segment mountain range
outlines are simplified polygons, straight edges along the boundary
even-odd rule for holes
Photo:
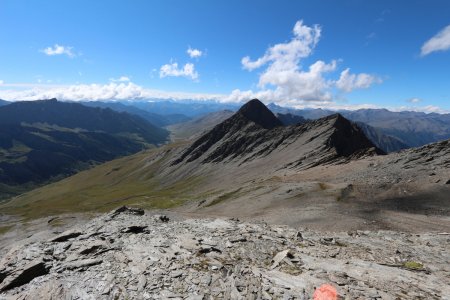
[[[245,104],[238,112],[203,135],[190,145],[174,163],[189,162],[199,160],[203,163],[208,162],[238,161],[242,163],[252,160],[269,156],[283,163],[280,167],[297,166],[301,165],[304,169],[320,164],[328,163],[343,157],[355,157],[373,154],[382,154],[383,152],[375,147],[359,128],[338,114],[302,124],[289,126],[285,126],[265,105],[258,100],[254,99]]]
[[[415,147],[450,138],[450,114],[425,113],[409,111],[395,112],[384,109],[362,109],[354,111],[346,110],[337,111],[322,109],[298,109],[282,107],[272,103],[266,106],[279,117],[287,126],[301,121],[305,119],[315,119],[339,113],[348,119],[358,123],[375,145],[386,152],[393,152],[408,148]],[[197,102],[155,101],[150,102],[144,101],[130,101],[98,103],[94,101],[88,105],[107,106],[122,112],[126,108],[128,112],[135,113],[144,117],[155,125],[162,126],[178,125],[171,127],[174,136],[187,137],[190,130],[177,132],[182,127],[181,123],[185,123],[186,127],[196,132],[206,129],[200,126],[202,121],[197,121],[208,114],[226,110],[235,112],[240,107],[236,104],[229,104],[210,101]],[[153,116],[144,116],[143,111],[153,114]],[[211,120],[218,117],[212,115]],[[195,130],[195,124],[199,124]],[[189,123],[190,119],[194,122]],[[295,119],[300,117],[304,119]]]
[[[211,129],[211,128],[220,123],[232,115],[232,111],[226,110],[224,111],[214,112],[201,117],[195,118],[189,121],[168,126],[167,129],[171,132],[172,140],[177,140],[189,138],[198,137],[199,134]],[[404,149],[409,148],[408,146],[395,137],[383,134],[380,130],[361,122],[356,122],[359,128],[363,130],[364,134],[370,139],[375,146],[387,153],[394,152]],[[276,113],[275,115],[281,122],[284,126],[303,124],[309,121],[301,116],[288,113]]]
[[[14,198],[1,206],[3,214],[34,218],[70,212],[106,211],[120,205],[132,205],[147,208],[170,208],[187,215],[229,216],[240,217],[298,226],[300,224],[321,230],[331,226],[337,230],[341,228],[395,229],[406,230],[420,229],[433,230],[445,227],[444,217],[449,213],[448,192],[450,180],[450,140],[445,141],[386,155],[370,141],[358,125],[337,114],[295,125],[286,126],[258,100],[252,100],[231,116],[193,139],[180,141],[114,160]]]
[[[16,102],[0,107],[0,197],[5,198],[36,186],[68,176],[93,165],[107,161],[118,157],[135,153],[152,145],[157,145],[165,142],[169,136],[167,131],[153,125],[140,117],[126,113],[119,113],[110,109],[92,108],[76,103],[66,103],[54,100]]]
[[[384,135],[399,140],[395,143],[401,143],[407,147],[416,147],[450,138],[450,114],[427,113],[410,111],[393,112],[386,109],[361,109],[353,111],[347,110],[342,110],[336,111],[320,109],[303,109],[301,110],[281,107],[273,103],[268,105],[273,112],[288,113],[301,116],[307,119],[315,119],[334,114],[337,112],[352,121],[364,123],[376,129],[380,133]]]
[[[169,100],[161,101],[161,99],[148,99],[139,101],[139,100],[122,101],[123,104],[133,106],[143,110],[161,115],[181,114],[191,118],[199,117],[206,114],[222,110],[227,110],[236,111],[241,105],[238,103],[225,103],[213,101],[180,100]]]
[[[1,140],[0,183],[2,198],[7,198],[39,185],[68,176],[96,164],[139,151],[148,146],[163,143],[168,139],[168,131],[160,127],[165,126],[170,131],[172,140],[179,141],[189,139],[201,144],[199,137],[208,132],[222,144],[223,133],[232,134],[234,140],[223,145],[215,151],[226,157],[230,153],[236,155],[235,150],[246,151],[250,148],[260,148],[261,153],[272,151],[279,152],[278,146],[288,143],[283,140],[296,137],[292,128],[306,128],[315,122],[307,121],[322,116],[319,123],[336,117],[336,112],[320,109],[310,109],[300,110],[285,108],[270,103],[267,107],[248,103],[234,116],[235,104],[226,105],[212,102],[191,103],[127,101],[121,102],[100,102],[94,101],[81,103],[61,102],[54,99],[49,101],[16,102],[1,101],[3,105],[0,110]],[[446,136],[443,132],[448,129],[447,115],[429,114],[409,112],[396,113],[385,110],[359,110],[357,111],[342,111],[340,116],[348,116],[356,122],[351,125],[355,130],[364,134],[378,151],[388,153],[410,148],[412,143],[421,145],[426,141],[420,138],[424,136],[433,141]],[[273,126],[278,127],[277,132],[270,133],[279,137],[279,141],[273,143],[272,136],[266,136],[265,141],[260,144],[251,144],[258,135],[255,131],[246,132],[245,122],[238,115],[249,119],[260,118],[256,124],[266,129]],[[227,127],[210,132],[218,124]],[[228,128],[223,122],[233,116],[227,122],[235,125]],[[203,150],[196,149],[191,155],[200,155]],[[213,111],[227,106],[234,110]],[[208,148],[212,142],[209,140],[201,147]],[[391,121],[398,117],[400,122]],[[245,113],[247,106],[252,107]],[[203,135],[203,141],[209,138]],[[410,144],[402,141],[409,140]]]
[[[159,127],[167,126],[173,124],[185,122],[189,121],[191,118],[183,114],[170,113],[168,114],[161,114],[155,113],[150,110],[147,110],[136,107],[138,106],[129,105],[119,102],[112,102],[90,101],[86,101],[84,102],[77,102],[84,105],[92,107],[109,108],[116,111],[121,112],[126,112],[130,114],[136,115]],[[146,106],[141,106],[144,108]]]

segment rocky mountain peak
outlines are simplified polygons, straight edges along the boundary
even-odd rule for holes
[[[266,129],[271,129],[278,126],[283,126],[282,122],[258,99],[251,100],[241,107],[237,113],[237,115],[240,115],[253,122],[261,126]]]
[[[298,124],[294,126],[283,126],[280,120],[258,100],[254,99],[246,104],[233,116],[221,123],[189,145],[171,165],[175,165],[183,161],[190,162],[198,160],[203,163],[233,161],[241,163],[265,157],[271,154],[277,156],[276,160],[283,164],[305,168],[313,167],[319,164],[323,164],[378,154],[384,154],[365,135],[359,127],[339,114],[336,114],[316,120]]]
[[[366,136],[361,128],[356,124],[350,121],[338,113],[327,117],[324,119],[333,120],[333,126],[334,132],[329,138],[327,142],[329,146],[335,148],[338,155],[345,156],[351,156],[355,154],[361,154],[360,152],[362,151],[366,153],[373,152],[373,154],[385,154],[382,150],[378,149]]]

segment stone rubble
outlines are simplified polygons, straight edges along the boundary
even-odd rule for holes
[[[14,247],[0,260],[0,299],[187,299],[191,300],[216,299],[311,299],[315,290],[323,284],[330,284],[336,289],[341,299],[450,299],[450,236],[446,234],[412,234],[383,231],[375,232],[361,231],[338,233],[319,233],[304,229],[296,229],[285,226],[246,223],[235,219],[198,219],[172,220],[165,216],[150,216],[136,209],[122,208],[113,212],[96,218],[84,225],[61,234],[49,240],[29,244],[24,247]]]

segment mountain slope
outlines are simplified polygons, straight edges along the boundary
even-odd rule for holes
[[[301,124],[306,122],[308,121],[304,118],[300,116],[289,113],[275,113],[276,117],[283,123],[283,125],[287,126]]]
[[[79,128],[83,130],[94,131],[100,131],[113,134],[131,132],[137,133],[148,142],[157,143],[166,138],[166,131],[151,124],[141,118],[124,113],[118,113],[110,109],[90,108],[77,103],[66,103],[52,99],[37,101],[15,102],[10,105],[4,106],[0,111],[0,124],[23,124],[21,123],[33,124],[38,123],[56,125],[67,128]]]
[[[234,115],[218,125],[195,141],[175,160],[174,164],[199,160],[203,163],[235,160],[244,162],[272,154],[283,159],[285,164],[306,167],[310,167],[318,164],[332,161],[341,157],[361,156],[373,153],[382,153],[365,136],[359,128],[338,114],[328,117],[298,125],[285,127],[265,105],[255,99],[246,104]]]
[[[10,104],[11,102],[0,99],[0,106],[2,106]]]
[[[182,114],[174,114],[162,115],[143,110],[134,106],[130,105],[126,105],[122,103],[118,102],[109,102],[91,101],[86,102],[81,102],[81,104],[92,107],[109,108],[116,111],[121,112],[126,112],[138,116],[159,127],[162,127],[174,124],[188,121],[190,118]]]
[[[222,122],[234,114],[234,112],[227,110],[209,113],[203,116],[190,120],[186,122],[175,124],[166,127],[171,132],[171,136],[173,140],[191,139],[198,136],[206,131],[208,131],[218,124]]]
[[[166,115],[181,114],[191,118],[195,118],[209,113],[218,111],[223,110],[230,110],[235,111],[239,108],[240,104],[230,103],[222,103],[214,101],[198,101],[194,100],[180,101],[167,100],[167,101],[154,100],[148,99],[150,100],[136,101],[123,101],[126,105],[130,105],[149,112],[154,113],[161,115]]]
[[[91,108],[75,103],[64,103],[53,100],[48,101],[17,102],[0,108],[0,198],[4,198],[43,183],[71,175],[92,165],[110,160],[120,156],[136,153],[152,144],[163,143],[167,138],[167,131],[156,127],[142,119],[125,113],[118,113],[109,109]]]
[[[367,109],[361,110],[343,112],[343,115],[356,122],[363,122],[378,129],[384,134],[394,136],[404,143],[411,147],[416,147],[450,138],[450,114],[439,114],[433,113],[427,114],[420,112],[393,112],[383,109]]]
[[[389,135],[383,134],[381,130],[373,127],[361,122],[355,122],[363,131],[368,138],[380,149],[387,153],[396,152],[404,149],[411,148],[406,144],[399,139]]]
[[[328,110],[319,108],[320,109],[311,109],[307,108],[303,109],[298,109],[287,107],[283,107],[278,105],[274,103],[271,103],[266,106],[273,112],[276,113],[286,114],[290,114],[300,116],[306,119],[316,119],[328,116],[337,113],[337,111]]]
[[[427,113],[410,111],[393,112],[386,109],[361,109],[353,111],[345,110],[334,111],[322,109],[301,109],[285,108],[272,103],[267,106],[274,112],[279,113],[289,113],[301,116],[307,119],[315,119],[334,114],[338,112],[351,121],[364,123],[372,127],[380,133],[384,135],[393,137],[397,139],[408,147],[416,147],[450,138],[450,114]],[[399,143],[395,143],[390,145],[393,146]],[[393,149],[397,151],[400,149]]]

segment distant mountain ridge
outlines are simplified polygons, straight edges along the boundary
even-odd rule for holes
[[[324,109],[299,109],[284,107],[271,103],[267,107],[274,113],[285,114],[295,116],[300,116],[306,119],[315,119],[334,114],[338,112],[351,121],[365,123],[375,130],[365,132],[381,149],[390,152],[398,151],[406,147],[416,147],[450,138],[450,114],[425,113],[409,111],[395,112],[384,109],[362,109],[354,111],[342,110],[337,111]],[[114,102],[101,102],[93,101],[85,104],[90,106],[109,107],[117,111],[125,111],[129,113],[138,115],[158,126],[166,126],[179,123],[187,122],[189,118],[194,119],[204,116],[210,113],[225,110],[237,111],[239,104],[235,103],[223,103],[212,101],[181,101],[169,100],[165,101],[148,99],[149,100],[126,100]],[[283,119],[284,125],[291,125],[294,120]],[[6,105],[12,102],[0,102],[0,105]]]
[[[0,99],[0,106],[2,106],[10,104],[11,102]]]
[[[102,131],[107,133],[138,132],[148,142],[155,143],[160,142],[164,135],[164,130],[150,124],[141,118],[133,115],[122,113],[118,113],[110,109],[90,108],[78,103],[68,103],[52,99],[48,100],[43,100],[20,102],[15,102],[7,106],[3,106],[0,112],[0,124],[45,123],[52,125],[58,125],[62,127],[73,128],[78,128],[90,131]]]
[[[301,116],[297,115],[294,115],[290,113],[282,114],[284,113],[275,113],[276,117],[286,126],[293,125],[302,124],[306,122],[307,122],[307,120]]]
[[[109,108],[116,111],[121,112],[126,112],[140,117],[159,127],[162,127],[178,123],[185,122],[191,119],[183,114],[167,114],[163,115],[155,113],[136,107],[131,104],[127,105],[120,102],[110,102],[90,101],[85,102],[77,102],[84,105],[92,107]]]
[[[171,136],[173,140],[177,140],[190,139],[197,137],[201,134],[211,129],[216,125],[222,122],[233,115],[235,112],[228,110],[223,110],[221,111],[213,112],[197,118],[195,118],[186,122],[174,124],[166,127],[171,132]]]
[[[153,125],[141,118],[127,113],[119,113],[110,109],[92,108],[76,103],[64,103],[54,99],[40,101],[18,102],[0,107],[0,198],[15,194],[34,186],[71,175],[92,165],[110,160],[121,156],[135,153],[153,144],[159,144],[165,142],[169,136],[167,131]]]
[[[267,106],[274,112],[289,113],[301,116],[307,119],[315,119],[334,114],[337,112],[352,121],[364,123],[374,128],[384,135],[396,138],[400,143],[409,147],[416,147],[450,138],[450,114],[427,113],[410,111],[393,112],[386,109],[361,109],[353,111],[347,110],[341,110],[335,111],[323,109],[300,109],[286,108],[272,103]],[[400,148],[394,150],[397,151],[402,149]],[[391,143],[391,147],[396,143]]]
[[[238,110],[241,104],[237,103],[224,103],[213,101],[198,101],[194,100],[178,101],[169,100],[165,101],[158,100],[152,101],[152,99],[147,100],[137,101],[122,101],[124,104],[131,105],[143,110],[161,115],[181,114],[191,118],[195,118],[212,112],[216,112],[222,110],[230,110],[234,111]]]
[[[379,129],[366,124],[362,122],[355,122],[363,131],[368,138],[379,148],[383,150],[383,151],[387,153],[396,152],[404,149],[411,148],[399,139],[390,135],[385,134],[382,130]]]

